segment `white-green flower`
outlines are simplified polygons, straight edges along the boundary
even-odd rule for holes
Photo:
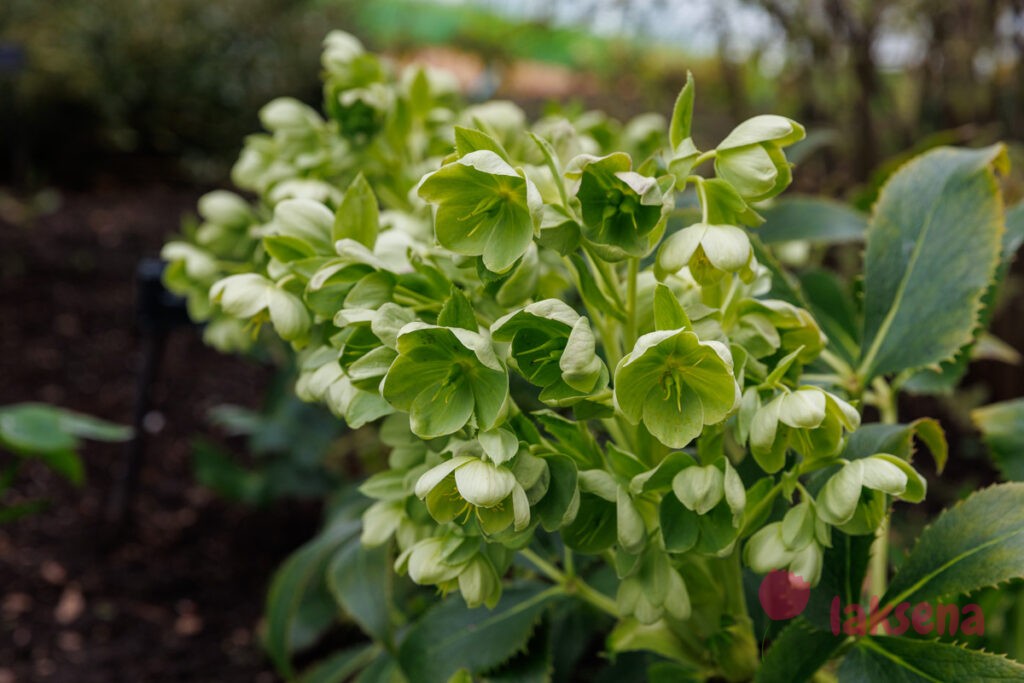
[[[225,313],[234,317],[253,321],[259,323],[268,318],[276,331],[284,340],[293,341],[303,338],[309,329],[311,322],[307,309],[300,298],[286,291],[267,278],[254,273],[247,273],[230,276],[218,281],[211,288],[210,293],[211,301],[220,305]]]
[[[820,459],[835,455],[842,446],[844,431],[854,431],[860,424],[860,415],[849,403],[818,387],[807,386],[781,393],[766,404],[757,408],[750,423],[749,440],[752,453],[760,466],[769,474],[780,470],[784,464],[787,449],[792,448],[808,459]]]
[[[624,356],[616,367],[614,379],[615,402],[625,417],[633,424],[642,422],[659,441],[672,448],[682,448],[699,435],[705,425],[716,424],[725,419],[738,403],[740,396],[739,387],[733,375],[732,358],[728,349],[720,342],[699,340],[695,333],[681,329],[652,332],[641,336],[632,350]]]
[[[754,260],[748,235],[741,228],[731,225],[714,225],[706,223],[697,223],[670,235],[664,242],[658,252],[656,268],[661,276],[675,273],[688,266],[695,280],[702,284],[713,284],[729,273],[738,273],[746,279],[752,279]]]
[[[509,467],[467,455],[457,455],[425,472],[416,483],[415,492],[418,497],[425,500],[430,513],[440,524],[458,519],[464,522],[474,515],[485,532],[495,534],[513,525],[516,532],[527,527],[530,520],[530,507],[525,491]]]

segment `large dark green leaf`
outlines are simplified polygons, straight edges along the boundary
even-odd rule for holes
[[[992,458],[1006,480],[1024,481],[1024,399],[1016,399],[979,408],[971,412],[972,420],[981,432]]]
[[[786,627],[772,643],[763,660],[755,680],[759,683],[801,683],[807,680],[826,663],[845,640],[845,636],[834,636],[831,632],[818,629],[809,624],[805,619],[798,617]]]
[[[299,679],[299,683],[343,683],[349,680],[353,674],[368,665],[377,655],[379,651],[377,647],[367,644],[353,647],[335,653],[326,659],[307,670]]]
[[[836,243],[863,240],[868,218],[863,213],[835,200],[817,197],[790,196],[779,200],[770,207],[757,209],[766,221],[757,230],[762,241],[768,244],[796,240],[807,240],[820,243]]]
[[[883,187],[869,226],[865,262],[865,298],[864,351],[858,371],[865,381],[878,375],[936,365],[952,357],[971,341],[985,293],[994,277],[1001,249],[1004,218],[995,169],[1005,167],[1005,152],[1001,145],[978,150],[943,148],[930,151],[901,168]]]
[[[327,585],[337,602],[362,630],[376,640],[385,643],[390,643],[391,621],[392,577],[389,548],[385,545],[369,549],[354,539],[336,551],[327,569]]]
[[[1024,576],[1024,483],[1012,483],[993,486],[973,494],[967,499],[942,513],[936,521],[922,533],[915,547],[893,580],[882,601],[883,605],[895,605],[906,601],[912,604],[970,592]]]
[[[455,595],[430,610],[413,627],[400,647],[399,658],[403,671],[412,683],[444,683],[452,674],[464,668],[475,674],[493,669],[505,662],[525,646],[545,609],[561,594],[559,589],[533,583],[507,588],[494,610],[484,608],[468,609],[460,596]]]
[[[291,678],[294,672],[289,658],[298,645],[311,643],[331,621],[324,622],[321,609],[308,609],[312,598],[326,597],[328,606],[331,598],[323,595],[324,575],[328,562],[343,544],[357,541],[360,524],[359,520],[340,519],[328,527],[324,532],[295,551],[276,572],[272,580],[266,603],[267,625],[265,639],[266,648],[273,662],[284,677]],[[332,604],[330,612],[332,620],[334,609]]]
[[[860,640],[847,655],[839,671],[839,679],[844,683],[964,683],[1002,683],[1024,680],[1024,666],[1001,656],[973,650],[950,644],[899,637],[872,636]]]

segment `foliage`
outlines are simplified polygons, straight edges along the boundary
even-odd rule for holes
[[[82,439],[115,442],[127,440],[131,434],[129,429],[86,415],[43,404],[23,403],[0,407],[0,448],[16,457],[13,462],[5,462],[0,470],[0,496],[12,488],[25,461],[36,459],[77,487],[85,480],[85,468],[77,452]],[[9,505],[0,504],[0,522],[7,522],[40,509],[46,502],[35,500]]]
[[[1005,168],[1002,148],[933,150],[894,173],[869,219],[863,305],[832,282],[794,279],[756,237],[761,205],[784,190],[792,177],[785,149],[804,135],[802,126],[781,116],[757,116],[739,125],[715,148],[700,150],[691,133],[695,85],[690,78],[654,144],[595,113],[529,123],[508,101],[461,107],[446,78],[416,66],[394,75],[351,35],[330,33],[323,54],[325,115],[291,99],[275,100],[260,111],[267,132],[249,137],[232,177],[256,202],[218,191],[199,204],[204,223],[165,247],[168,286],[188,296],[193,316],[207,320],[210,340],[230,349],[263,343],[292,350],[301,369],[295,392],[306,400],[323,402],[353,429],[372,424],[390,452],[385,466],[332,513],[323,533],[292,556],[277,575],[268,600],[268,648],[284,676],[295,677],[292,655],[328,629],[338,608],[375,642],[371,650],[346,651],[307,674],[313,681],[363,668],[359,680],[461,680],[535,676],[579,665],[588,641],[604,636],[607,653],[650,675],[743,681],[758,675],[759,652],[743,578],[784,568],[817,591],[806,616],[778,634],[758,680],[794,680],[844,653],[843,676],[869,680],[882,655],[928,672],[944,660],[964,679],[1024,672],[1022,665],[940,643],[894,644],[868,633],[835,642],[820,609],[832,594],[859,603],[865,572],[877,599],[887,595],[887,522],[894,501],[920,502],[927,484],[912,464],[914,437],[926,444],[941,469],[948,451],[941,428],[932,419],[898,424],[895,393],[912,374],[950,360],[980,332],[978,317],[1000,261],[1005,220],[997,175]],[[932,597],[971,592],[1022,574],[1019,515],[1024,489],[1005,484],[976,494],[939,518],[888,591]],[[802,629],[829,648],[811,662],[790,629]],[[877,408],[885,424],[861,425],[865,406]],[[433,607],[420,585],[451,595]],[[879,537],[868,573],[868,547]],[[819,326],[816,308],[833,316]],[[697,172],[712,161],[714,176]]]

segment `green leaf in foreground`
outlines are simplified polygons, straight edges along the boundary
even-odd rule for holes
[[[867,216],[843,203],[824,198],[795,196],[780,200],[769,207],[757,209],[766,221],[757,230],[762,241],[769,244],[795,240],[806,240],[817,243],[837,243],[863,240],[867,224]]]
[[[303,605],[323,587],[325,568],[335,552],[344,544],[357,538],[360,526],[359,520],[339,520],[325,531],[293,553],[277,571],[273,577],[267,598],[265,611],[267,620],[265,646],[269,655],[279,672],[288,679],[294,674],[290,657],[298,639],[296,635],[309,636],[307,625],[304,621]],[[327,626],[318,620],[313,626]]]
[[[370,644],[355,646],[335,653],[305,672],[300,679],[300,683],[343,683],[351,679],[352,675],[370,663],[378,655],[378,649]]]
[[[1002,656],[964,648],[957,645],[899,637],[871,636],[863,639],[847,654],[839,671],[839,679],[845,683],[945,683],[952,681],[979,683],[1018,681],[1024,680],[1024,666]]]
[[[992,458],[1006,480],[1024,481],[1024,398],[985,406],[972,411],[971,419],[981,432]]]
[[[331,560],[327,570],[327,584],[336,601],[363,631],[379,642],[390,642],[392,579],[393,575],[390,569],[389,549],[387,545],[370,548],[354,541],[342,546]]]
[[[923,532],[913,550],[893,580],[882,601],[883,605],[898,604],[906,601],[912,604],[970,592],[1024,576],[1024,484],[1013,483],[993,486],[976,493],[957,505],[943,512],[937,520]]]
[[[756,678],[757,683],[800,683],[807,680],[829,660],[846,638],[834,636],[831,632],[817,629],[812,626],[803,618],[797,618],[785,627],[774,641],[764,657]]]
[[[981,307],[981,299],[996,271],[1005,223],[995,171],[1006,166],[1005,148],[995,146],[977,150],[942,148],[924,154],[900,169],[883,187],[868,229],[865,262],[865,298],[864,351],[858,371],[864,382],[877,375],[935,365],[950,358],[971,339]]]
[[[484,608],[467,609],[460,596],[454,596],[430,610],[411,630],[399,650],[399,660],[411,683],[443,683],[460,668],[468,668],[474,674],[492,669],[506,661],[525,646],[544,610],[561,593],[561,589],[535,585],[519,585],[505,590],[499,604],[492,610]]]

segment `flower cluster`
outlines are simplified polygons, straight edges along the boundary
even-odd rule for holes
[[[691,138],[692,81],[670,120],[650,116],[622,127],[592,112],[575,118],[548,117],[531,125],[511,102],[461,108],[447,78],[415,66],[397,75],[350,36],[334,32],[326,41],[324,115],[292,100],[273,101],[260,114],[266,133],[250,137],[234,172],[235,183],[259,196],[252,204],[224,191],[206,196],[199,207],[204,222],[165,247],[169,285],[188,296],[193,316],[209,321],[208,334],[229,349],[276,339],[297,355],[299,396],[326,404],[353,428],[376,422],[391,458],[361,488],[374,502],[364,514],[363,544],[397,544],[396,569],[418,583],[461,592],[469,606],[496,604],[515,555],[537,538],[610,564],[618,580],[615,603],[619,618],[679,627],[698,607],[689,596],[716,564],[740,557],[757,573],[785,567],[815,585],[833,532],[872,534],[892,499],[921,500],[924,481],[897,455],[847,453],[848,438],[859,427],[858,398],[821,370],[826,339],[813,316],[796,302],[769,297],[771,277],[752,244],[760,203],[780,193],[791,181],[784,149],[804,136],[800,125],[779,116],[758,116],[739,125],[713,149],[699,150]],[[698,174],[709,161],[715,176]]]

